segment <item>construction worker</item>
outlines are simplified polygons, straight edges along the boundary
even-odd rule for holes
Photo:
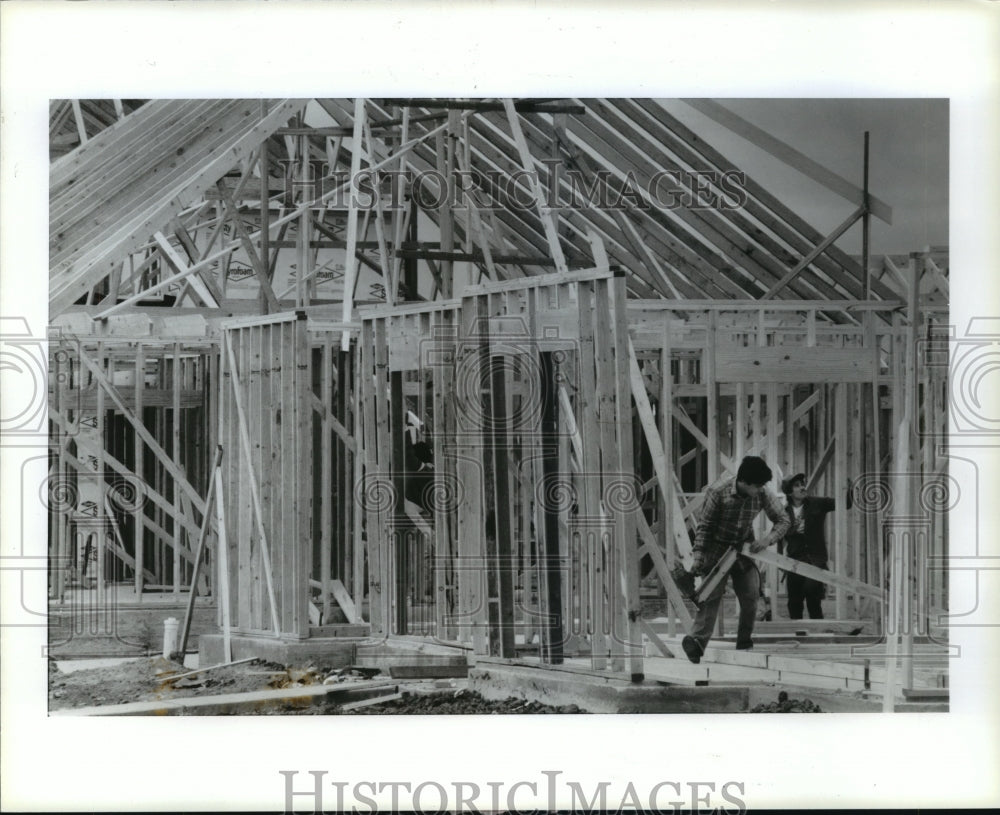
[[[835,509],[835,500],[829,497],[809,496],[805,473],[800,473],[783,480],[781,487],[788,499],[786,510],[790,525],[784,540],[785,555],[824,570],[828,568],[828,555],[824,529],[826,514]],[[810,619],[823,619],[822,601],[825,597],[825,583],[786,571],[788,606],[790,619],[802,619],[804,604],[807,608]],[[851,508],[851,488],[847,492],[847,509]],[[779,542],[779,552],[782,546]]]
[[[772,471],[762,458],[749,456],[743,459],[735,477],[726,477],[706,487],[694,547],[692,573],[697,576],[705,576],[730,546],[740,550],[751,535],[752,523],[763,509],[774,525],[770,533],[760,540],[752,540],[748,543],[751,552],[759,552],[781,539],[790,526],[789,518],[775,495],[764,488],[772,478]],[[752,637],[760,588],[760,576],[755,562],[741,554],[736,560],[730,573],[740,609],[736,647],[741,650],[752,649]],[[713,631],[727,582],[725,578],[699,606],[691,634],[682,639],[682,648],[691,662],[698,663]]]

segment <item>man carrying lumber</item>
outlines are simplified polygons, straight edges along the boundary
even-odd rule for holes
[[[726,477],[706,487],[693,552],[692,574],[706,576],[729,549],[739,550],[749,540],[750,552],[760,552],[785,536],[791,522],[775,495],[764,488],[772,478],[772,472],[763,459],[755,456],[743,458],[735,477]],[[736,647],[744,651],[752,648],[752,636],[760,587],[760,576],[755,562],[741,554],[734,560],[730,573],[740,609]],[[715,588],[700,604],[691,634],[683,638],[682,646],[690,661],[698,664],[712,634],[723,598],[726,580],[722,579]],[[760,540],[751,540],[753,521],[763,509],[774,525],[770,533]]]
[[[800,473],[783,480],[781,487],[788,499],[787,510],[790,526],[784,541],[785,555],[824,570],[828,568],[828,557],[824,526],[826,515],[835,509],[835,500],[829,497],[809,496],[805,473]],[[822,601],[825,597],[825,584],[819,581],[786,571],[789,617],[802,620],[804,604],[807,608],[810,619],[823,619]],[[851,489],[847,491],[847,509],[851,508]],[[779,542],[779,554],[782,547]]]

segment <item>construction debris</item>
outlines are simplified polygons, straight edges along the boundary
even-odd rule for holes
[[[804,700],[790,699],[786,691],[781,691],[778,695],[778,700],[770,704],[760,704],[751,709],[750,713],[819,713],[823,712],[820,707],[808,699]]]
[[[487,700],[476,692],[463,689],[452,692],[419,694],[406,692],[391,700],[365,706],[361,709],[346,709],[348,705],[326,712],[337,713],[355,713],[359,715],[396,714],[415,715],[550,714],[578,714],[587,712],[575,704],[556,706],[511,697],[498,701]]]

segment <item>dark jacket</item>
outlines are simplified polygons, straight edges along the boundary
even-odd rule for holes
[[[835,509],[835,500],[828,497],[816,497],[810,496],[805,498],[803,508],[804,531],[800,533],[795,532],[795,519],[792,505],[790,501],[785,510],[791,522],[791,527],[784,539],[783,544],[786,556],[826,569],[828,558],[827,546],[825,536],[825,516]]]

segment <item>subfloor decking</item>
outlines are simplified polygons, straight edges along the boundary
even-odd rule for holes
[[[867,638],[854,644],[839,642],[811,642],[806,638],[767,642],[756,641],[752,651],[737,651],[731,642],[711,642],[699,664],[689,663],[680,645],[682,636],[660,637],[675,657],[654,656],[645,658],[646,677],[669,682],[774,684],[783,686],[812,687],[832,690],[865,692],[882,696],[886,690],[886,645],[874,638]],[[914,689],[938,691],[947,687],[949,650],[946,645],[929,642],[914,645]],[[896,680],[897,693],[902,694],[902,679],[899,671]]]

